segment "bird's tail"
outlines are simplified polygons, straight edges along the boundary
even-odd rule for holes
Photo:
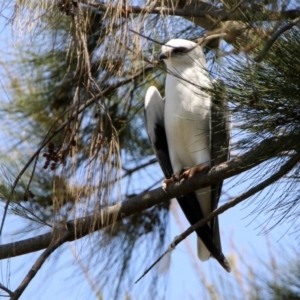
[[[197,248],[198,256],[201,261],[205,261],[209,259],[211,257],[211,253],[210,252],[205,245],[202,240],[198,237],[197,238]]]
[[[196,231],[199,237],[202,237],[197,239],[198,256],[201,261],[207,261],[211,256],[218,260],[219,263],[223,266],[226,271],[230,272],[231,270],[229,263],[225,257],[222,252],[220,236],[218,220],[217,217],[212,221],[208,222],[208,226],[210,231],[210,239],[206,240],[200,235],[199,236],[199,231]],[[211,187],[207,187],[196,191],[196,196],[202,212],[204,217],[208,216],[212,212],[211,191]]]
[[[211,256],[215,258],[223,267],[226,271],[230,272],[230,267],[228,262],[222,252],[221,247],[219,243],[216,244],[213,237],[212,231],[208,224],[205,225],[197,229],[196,232],[198,236],[198,255],[201,261],[206,260]],[[200,194],[196,196],[195,192],[190,193],[183,196],[178,197],[177,199],[182,209],[190,224],[194,224],[203,218],[204,216],[198,201],[200,196],[203,195],[200,189]],[[214,233],[218,234],[218,225],[216,221],[215,226],[215,229]]]
[[[211,256],[214,257],[211,253],[207,248],[203,241],[198,237],[197,238],[197,248],[198,256],[201,261],[205,261],[209,259]],[[227,272],[231,272],[231,268],[229,263],[226,258],[221,251],[220,252],[217,258],[216,258],[220,264]]]

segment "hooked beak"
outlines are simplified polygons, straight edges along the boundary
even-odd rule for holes
[[[159,60],[161,61],[168,58],[168,53],[161,53],[159,56]]]

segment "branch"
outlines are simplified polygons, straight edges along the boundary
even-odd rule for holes
[[[234,6],[227,14],[220,18],[219,19],[218,21],[214,23],[210,30],[213,30],[214,29],[222,22],[233,13],[240,7],[245,0],[242,0]]]
[[[55,228],[54,231],[24,240],[3,245],[0,246],[0,259],[4,259],[44,249],[48,247],[55,236],[62,236],[68,232],[68,241],[73,241],[110,225],[115,222],[168,200],[214,184],[220,181],[239,174],[246,171],[275,156],[282,151],[297,149],[299,136],[282,136],[268,139],[263,141],[253,149],[231,161],[223,163],[213,168],[206,174],[197,174],[189,180],[184,181],[178,186],[171,184],[168,186],[167,193],[162,189],[158,188],[149,192],[143,193],[133,198],[127,200],[119,204],[104,209],[99,213],[69,221],[62,227]]]
[[[53,243],[51,243],[48,247],[40,256],[34,264],[23,280],[19,286],[12,294],[10,300],[18,300],[21,295],[42,266],[43,264],[46,260],[51,254],[53,252],[70,238],[68,237],[69,233],[67,231],[63,236],[59,237],[58,240]]]
[[[0,289],[1,289],[6,292],[9,296],[12,296],[13,294],[13,292],[9,289],[0,283]]]
[[[300,158],[299,154],[296,154],[274,174],[267,179],[256,186],[250,189],[246,192],[237,197],[232,199],[223,205],[216,209],[206,217],[205,217],[190,227],[185,231],[174,239],[167,250],[146,270],[144,272],[138,279],[135,283],[136,283],[142,279],[166,254],[175,249],[176,246],[192,233],[199,228],[203,226],[212,219],[214,218],[248,198],[261,191],[268,186],[272,184],[281,178],[286,174],[293,169],[294,166],[298,163]]]
[[[300,17],[299,17],[297,18],[296,18],[281,28],[272,35],[270,39],[265,45],[261,52],[254,58],[254,61],[259,62],[261,62],[264,57],[267,53],[273,44],[280,36],[282,34],[286,31],[290,29],[298,23],[300,22]]]
[[[212,18],[217,19],[221,18],[223,22],[224,21],[248,21],[252,19],[256,16],[261,20],[268,21],[273,20],[271,21],[291,18],[295,18],[300,16],[300,9],[280,11],[279,12],[266,10],[262,11],[257,10],[255,11],[249,6],[240,6],[241,9],[237,12],[234,8],[231,14],[225,9],[220,9],[214,6],[207,3],[202,2],[197,8],[178,8],[158,7],[154,8],[151,6],[127,6],[122,8],[118,5],[114,5],[101,3],[92,2],[92,1],[81,0],[80,2],[87,5],[95,8],[101,11],[107,12],[116,11],[120,11],[120,15],[135,14],[146,14],[167,15],[187,17],[201,18],[208,19]]]

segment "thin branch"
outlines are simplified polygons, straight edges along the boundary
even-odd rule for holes
[[[2,235],[2,231],[4,226],[5,221],[9,206],[11,202],[11,199],[7,199],[5,205],[2,217],[0,228],[0,236]]]
[[[222,22],[233,13],[240,7],[245,0],[242,0],[234,6],[226,15],[222,17],[217,21],[213,24],[210,30],[213,30],[214,29]]]
[[[129,31],[142,37],[149,41],[154,42],[156,44],[158,44],[162,46],[166,44],[163,43],[158,41],[158,40],[151,38],[148,34],[148,36],[145,35],[130,28],[129,27]]]
[[[99,230],[125,218],[163,202],[179,196],[211,185],[223,180],[239,174],[252,168],[273,157],[282,151],[297,149],[299,136],[282,136],[264,140],[259,145],[233,160],[221,164],[213,168],[206,174],[197,174],[188,181],[184,181],[178,186],[171,184],[168,186],[167,193],[160,187],[149,192],[146,192],[117,204],[104,209],[99,213],[69,221],[63,226],[54,229],[54,232],[50,232],[31,238],[3,245],[0,245],[0,259],[4,259],[21,255],[44,249],[48,247],[55,236],[63,236],[68,232],[69,241],[73,241]]]
[[[157,161],[157,159],[155,158],[153,158],[148,161],[142,164],[130,169],[128,169],[123,166],[122,168],[125,172],[122,176],[114,178],[114,179],[108,182],[101,185],[102,188],[105,187],[109,186],[115,183],[124,179],[128,176],[130,176],[135,172],[139,170],[147,167],[151,165],[156,163]],[[155,184],[156,186],[156,183]]]
[[[173,248],[173,242],[166,251],[160,256],[156,259],[154,263],[152,263],[150,267],[147,268],[144,272],[135,282],[135,284],[137,283],[150,271],[162,258],[173,250],[175,249],[175,245]]]
[[[286,31],[290,29],[298,23],[300,22],[300,17],[296,18],[284,26],[274,33],[265,45],[263,49],[261,51],[254,59],[255,62],[261,62],[262,60],[265,56],[274,43],[280,36],[282,34]]]
[[[19,286],[13,293],[10,299],[11,300],[16,300],[20,297],[31,281],[37,273],[42,266],[46,260],[51,254],[53,252],[64,243],[69,240],[69,234],[71,234],[67,232],[62,236],[57,239],[57,240],[50,244],[47,248],[40,256],[36,261],[23,280]]]
[[[13,292],[9,289],[0,283],[0,289],[1,289],[6,292],[9,296],[12,296],[13,294]]]
[[[99,98],[104,96],[106,94],[111,92],[117,88],[118,88],[147,73],[153,70],[153,67],[149,66],[144,68],[132,76],[128,78],[118,82],[106,88],[102,91],[101,91],[91,98],[87,100],[84,104],[80,106],[76,112],[69,117],[67,121],[66,121],[57,129],[46,139],[42,142],[40,146],[27,162],[19,173],[14,182],[12,186],[12,191],[15,189],[20,179],[24,173],[33,161],[35,158],[42,150],[52,139],[54,137],[60,132],[68,125],[70,121],[74,119],[76,115],[84,111],[87,107],[96,102]]]
[[[135,172],[148,166],[153,164],[157,162],[157,159],[155,158],[153,158],[144,163],[133,168],[129,169],[128,169],[124,167],[123,168],[124,172],[125,170],[125,174],[123,174],[121,179],[122,179],[127,176],[130,175]]]
[[[205,217],[190,227],[180,235],[175,237],[173,241],[165,252],[148,268],[144,272],[138,279],[135,283],[136,283],[142,279],[165,255],[175,249],[176,246],[185,239],[192,233],[199,228],[203,226],[212,219],[245,200],[257,193],[261,191],[268,186],[272,184],[281,178],[294,168],[294,166],[298,163],[300,158],[299,154],[296,154],[274,174],[264,181],[237,197],[232,199],[223,205],[216,209],[206,217]]]

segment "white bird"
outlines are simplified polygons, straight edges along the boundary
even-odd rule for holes
[[[157,89],[152,86],[147,91],[145,99],[145,112],[147,131],[155,153],[166,178],[165,185],[184,177],[190,178],[195,172],[199,172],[206,168],[225,161],[229,158],[229,117],[226,103],[216,97],[212,100],[207,90],[213,87],[206,68],[206,60],[202,49],[194,42],[182,39],[172,39],[162,47],[160,58],[166,63],[167,73],[165,89],[165,101],[161,96]],[[181,207],[189,222],[193,224],[209,214],[218,206],[223,181],[213,186],[201,189],[189,194],[177,198]],[[196,231],[198,236],[198,255],[201,261],[205,261],[211,256],[217,259],[222,266],[230,273],[230,268],[229,264],[222,252],[219,232],[218,219],[216,218]]]

